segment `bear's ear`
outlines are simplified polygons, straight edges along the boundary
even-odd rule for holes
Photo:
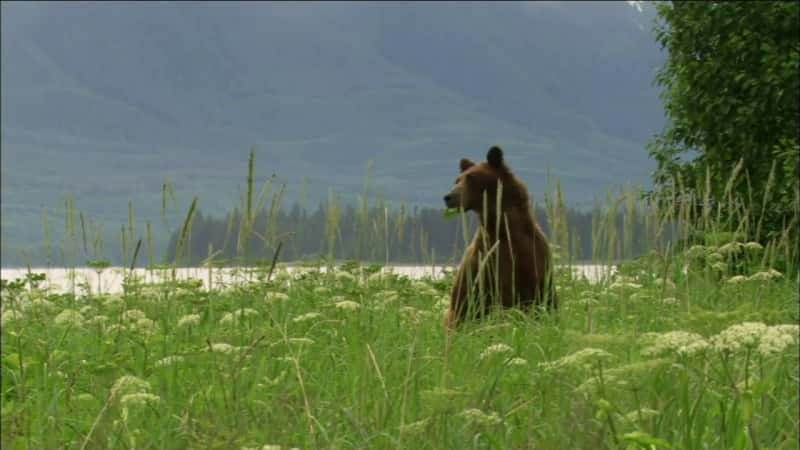
[[[503,167],[504,165],[503,157],[503,153],[500,147],[496,146],[492,146],[489,150],[487,154],[487,160],[490,166],[494,168],[499,169]]]
[[[461,172],[463,172],[475,165],[475,163],[469,159],[463,158],[460,162],[460,168]]]

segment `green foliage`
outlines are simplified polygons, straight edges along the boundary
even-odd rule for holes
[[[798,437],[798,342],[796,286],[790,277],[719,277],[690,262],[687,274],[676,263],[662,279],[658,258],[638,260],[635,270],[593,283],[557,271],[556,279],[563,305],[557,320],[547,315],[537,319],[514,311],[498,312],[447,335],[441,324],[453,275],[412,280],[351,261],[327,274],[312,266],[293,273],[280,267],[270,282],[245,280],[246,273],[235,273],[215,290],[205,290],[200,279],[172,280],[166,267],[152,271],[144,278],[128,280],[122,294],[60,295],[20,280],[3,283],[0,442],[3,448],[260,448],[271,445],[287,448],[532,448],[663,449],[748,448],[795,449]],[[692,255],[676,253],[676,262],[689,261]]]
[[[699,202],[704,196],[718,207],[732,191],[742,198],[754,216],[763,216],[763,233],[756,238],[774,238],[792,222],[796,225],[798,206],[798,166],[800,158],[797,136],[800,98],[798,43],[800,39],[800,2],[728,2],[659,2],[656,39],[670,54],[655,79],[661,85],[666,114],[670,121],[666,129],[651,141],[648,149],[659,165],[653,178],[661,193],[671,197],[683,187]],[[728,187],[729,176],[741,159],[743,163],[740,176]],[[733,207],[721,212],[727,216],[734,215]],[[760,234],[761,229],[753,226],[750,235]]]

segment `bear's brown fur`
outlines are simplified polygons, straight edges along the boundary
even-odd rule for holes
[[[527,188],[510,170],[504,161],[502,149],[494,145],[487,153],[487,161],[476,164],[468,159],[461,159],[460,164],[461,172],[452,191],[443,198],[448,208],[461,208],[465,211],[476,211],[480,221],[480,226],[472,242],[466,250],[452,291],[450,308],[446,318],[447,325],[452,328],[469,316],[481,316],[494,306],[529,308],[533,306],[544,306],[551,311],[558,308],[558,301],[552,281],[551,255],[549,245],[534,216]],[[499,215],[497,204],[498,189],[501,193]]]

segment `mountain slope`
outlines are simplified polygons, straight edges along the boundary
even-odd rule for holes
[[[481,158],[490,144],[504,145],[513,166],[540,199],[547,168],[562,180],[569,202],[586,203],[602,190],[631,179],[645,182],[650,166],[643,144],[663,123],[656,90],[651,85],[654,70],[662,58],[649,33],[650,9],[640,13],[624,3],[559,3],[464,4],[432,3],[331,4],[299,3],[177,4],[116,3],[112,5],[44,3],[2,4],[2,247],[41,240],[41,208],[59,209],[64,193],[76,193],[78,208],[112,228],[126,221],[128,199],[133,199],[138,217],[158,218],[162,182],[168,177],[176,186],[181,210],[196,193],[205,212],[220,213],[238,200],[237,186],[243,185],[249,145],[256,145],[259,182],[275,172],[288,186],[288,198],[296,196],[302,177],[310,179],[309,196],[312,203],[327,198],[328,188],[347,196],[361,191],[367,160],[374,160],[373,182],[389,199],[436,205],[452,180],[459,157]]]

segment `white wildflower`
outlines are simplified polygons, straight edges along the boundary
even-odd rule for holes
[[[157,395],[142,392],[138,393],[126,394],[121,397],[120,402],[124,407],[139,406],[144,406],[148,404],[152,404],[160,402],[160,397]]]
[[[131,328],[140,333],[148,335],[153,334],[157,331],[157,327],[156,323],[152,320],[147,318],[142,318],[137,320]]]
[[[149,383],[137,377],[130,375],[124,375],[116,380],[111,389],[111,396],[115,397],[116,396],[122,394],[134,393],[149,392],[151,388]]]
[[[124,311],[122,315],[122,320],[127,320],[136,321],[140,319],[147,319],[146,315],[143,311],[136,309],[129,309],[131,310]]]
[[[301,322],[310,321],[318,318],[321,317],[321,314],[317,312],[309,312],[293,318],[292,321],[297,323]]]
[[[754,348],[759,342],[760,336],[767,332],[768,327],[764,324],[759,322],[745,322],[728,327],[717,335],[711,338],[711,342],[716,350],[721,351],[735,352],[744,347],[749,347]]]
[[[54,323],[57,325],[79,327],[83,325],[84,319],[80,312],[73,310],[69,309],[65,309],[54,318]]]
[[[384,290],[386,291],[381,291],[376,294],[379,300],[383,301],[385,303],[389,303],[397,299],[399,294],[395,291],[391,290]]]
[[[121,296],[117,294],[113,294],[108,296],[107,296],[104,301],[105,306],[110,308],[114,307],[118,307],[122,305],[124,302]]]
[[[89,315],[93,312],[93,308],[91,305],[87,305],[80,308],[79,312],[85,316]]]
[[[609,289],[615,290],[620,289],[618,290],[629,289],[640,289],[642,286],[639,284],[631,282],[620,281],[616,281],[610,285]]]
[[[725,256],[720,253],[716,252],[711,252],[707,257],[708,262],[712,263],[724,261],[725,257]]]
[[[31,311],[38,311],[47,312],[52,311],[54,307],[52,303],[45,299],[39,298],[35,298],[21,303],[22,310],[26,312]]]
[[[674,305],[678,303],[678,300],[674,297],[668,297],[661,299],[661,303],[665,305]]]
[[[787,348],[795,344],[798,340],[798,325],[779,325],[769,327],[765,333],[760,336],[760,340],[758,346],[758,351],[763,355],[769,355],[781,352]]]
[[[314,288],[313,291],[315,294],[319,294],[321,295],[326,294],[330,292],[329,288],[328,288],[324,286],[318,286]]]
[[[382,271],[378,271],[368,276],[367,280],[370,282],[379,281],[383,278],[383,274]]]
[[[767,281],[779,278],[784,275],[778,271],[774,269],[769,269],[768,271],[764,271],[758,272],[752,275],[748,278],[749,280],[762,281]]]
[[[211,345],[211,351],[214,352],[223,353],[227,354],[234,353],[240,350],[240,347],[234,346],[230,344],[226,343],[215,343]]]
[[[289,299],[288,295],[282,292],[269,292],[265,294],[265,301],[268,302],[284,301]]]
[[[696,259],[701,258],[705,256],[707,251],[706,247],[702,245],[694,245],[686,251],[686,255],[690,258]]]
[[[88,320],[88,324],[102,327],[108,321],[108,317],[103,315],[97,315]]]
[[[358,303],[353,301],[347,300],[336,302],[334,306],[339,309],[346,310],[356,310],[360,308],[362,306]]]
[[[734,241],[726,244],[720,247],[719,251],[724,254],[737,254],[744,248],[743,244]]]
[[[181,317],[178,321],[177,326],[178,328],[191,327],[199,325],[201,318],[200,314],[191,314]]]
[[[355,281],[355,277],[352,273],[344,271],[338,271],[335,273],[335,277],[337,280],[344,281]]]
[[[763,250],[763,246],[760,243],[756,242],[749,242],[744,244],[744,247],[746,250],[755,252],[758,251]]]
[[[634,301],[646,301],[651,299],[651,297],[649,294],[641,292],[637,292],[639,293],[635,293],[629,297],[629,300]]]
[[[735,275],[726,280],[726,283],[733,284],[738,284],[746,281],[749,279],[745,276],[741,275]]]
[[[518,357],[514,357],[508,361],[508,364],[514,366],[523,366],[528,364],[528,361],[523,358]]]
[[[540,363],[539,366],[545,370],[549,371],[572,367],[580,367],[586,369],[590,368],[594,362],[613,358],[614,356],[604,350],[595,348],[588,347],[563,357],[551,362]]]
[[[718,272],[724,272],[726,271],[728,267],[726,263],[722,262],[716,262],[711,265],[712,269]]]
[[[701,335],[694,333],[683,331],[673,331],[660,334],[656,339],[654,345],[643,350],[642,355],[651,356],[659,355],[670,352],[676,352],[682,355],[690,355],[707,347],[707,343]]]
[[[498,344],[490,345],[480,354],[480,359],[485,359],[494,355],[504,353],[508,353],[513,352],[513,348],[503,343]]]
[[[238,309],[233,312],[225,313],[218,323],[222,325],[237,323],[244,318],[251,316],[257,315],[258,311],[254,309],[250,308],[241,308],[243,309]]]
[[[10,309],[8,310],[4,310],[0,319],[0,326],[4,327],[8,324],[12,322],[17,321],[23,318],[23,314],[16,310]]]
[[[184,357],[179,355],[171,355],[173,356],[168,356],[159,360],[154,363],[155,367],[163,367],[168,366],[179,363],[184,361]]]
[[[472,408],[461,412],[458,416],[464,417],[467,421],[486,426],[497,425],[503,422],[502,418],[495,412],[487,414],[476,408]]]

